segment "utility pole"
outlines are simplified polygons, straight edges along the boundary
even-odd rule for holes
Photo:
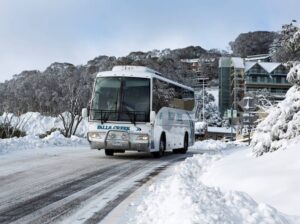
[[[250,103],[250,99],[252,98],[248,97],[244,99],[247,100],[246,106],[244,107],[245,109],[248,113],[248,145],[250,145],[250,139],[251,141],[250,136],[251,132],[250,127],[251,129],[251,122],[252,124],[251,120],[251,116],[250,112],[251,110]]]
[[[205,112],[204,107],[205,109],[204,102],[205,102],[204,99],[205,96],[204,91],[204,79],[203,77],[202,83],[203,85],[202,86],[203,90],[202,88],[203,96],[203,100],[202,98],[203,102],[202,101],[203,105],[202,112],[203,118],[202,120],[204,123],[205,119],[204,114]]]
[[[231,133],[231,141],[233,141],[233,109],[231,106],[231,114],[230,119]]]
[[[250,145],[250,137],[251,133],[250,126],[250,122],[251,116],[250,115],[250,111],[249,109],[248,115],[249,119],[248,128],[248,145]]]

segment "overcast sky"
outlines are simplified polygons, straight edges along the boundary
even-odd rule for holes
[[[17,74],[24,70],[30,70],[37,69],[42,71],[53,62],[69,62],[77,65],[84,64],[89,60],[99,55],[124,56],[131,51],[141,50],[146,51],[154,49],[175,48],[180,48],[192,45],[199,45],[205,49],[216,48],[228,50],[228,43],[236,38],[239,33],[260,30],[276,31],[280,30],[282,24],[288,23],[293,19],[300,21],[299,15],[300,1],[296,0],[196,0],[0,0],[0,82],[11,78],[13,74]]]

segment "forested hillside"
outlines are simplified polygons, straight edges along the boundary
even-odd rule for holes
[[[80,65],[76,66],[69,63],[53,63],[44,71],[39,71],[35,70],[29,71],[24,71],[17,75],[14,75],[13,79],[0,84],[0,94],[1,98],[0,105],[0,112],[8,111],[15,113],[24,113],[30,111],[36,111],[50,115],[56,115],[65,111],[75,111],[78,113],[82,107],[86,107],[90,98],[93,81],[97,72],[102,71],[111,70],[114,65],[140,65],[149,67],[160,72],[167,77],[189,85],[186,81],[183,76],[191,72],[186,63],[181,62],[181,59],[187,59],[203,57],[220,57],[221,53],[214,51],[208,51],[198,46],[191,46],[186,48],[173,50],[167,49],[160,51],[156,50],[147,52],[131,52],[128,56],[116,58],[117,57],[101,56],[97,57],[89,61],[84,65]]]

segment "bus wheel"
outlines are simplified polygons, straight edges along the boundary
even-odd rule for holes
[[[113,150],[105,149],[105,155],[108,156],[113,156],[114,155],[114,151]]]
[[[159,151],[157,152],[152,152],[152,154],[155,158],[159,158],[162,157],[165,151],[166,146],[166,142],[164,137],[163,136],[160,138],[159,147]]]
[[[185,154],[187,152],[188,148],[188,136],[189,135],[185,134],[184,141],[184,146],[180,151],[180,153]]]

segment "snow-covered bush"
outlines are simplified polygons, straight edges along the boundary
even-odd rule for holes
[[[208,124],[205,122],[201,121],[199,122],[195,122],[195,132],[201,134],[205,134],[207,132]]]
[[[300,71],[300,65],[296,65],[295,67],[291,69],[287,77],[288,81],[294,84],[287,92],[284,100],[279,103],[271,109],[269,115],[258,125],[253,137],[251,144],[251,146],[253,149],[253,153],[257,156],[263,155],[263,153],[275,151],[279,149],[286,149],[288,142],[288,140],[294,138],[300,134]]]
[[[290,71],[287,76],[287,80],[291,83],[295,85],[296,85],[300,86],[300,66],[298,65],[296,65],[290,69]]]
[[[221,118],[220,113],[216,104],[214,96],[206,91],[204,93],[204,113],[205,123],[206,121],[209,126],[222,126],[222,122],[223,122]],[[202,121],[203,119],[203,95],[202,91],[199,91],[199,92],[195,94],[196,102],[196,109],[195,116],[197,120]]]
[[[11,122],[13,126],[14,125],[18,124],[18,120],[26,121],[27,122],[23,122],[19,129],[22,131],[25,131],[27,135],[32,135],[36,136],[43,135],[47,134],[46,135],[50,134],[51,129],[62,130],[63,128],[63,124],[62,120],[58,117],[46,116],[43,115],[38,112],[28,112],[19,116],[13,116],[13,114],[9,115],[14,117],[13,118]],[[83,119],[78,126],[77,130],[76,131],[76,136],[85,137],[87,132],[87,126],[88,124],[87,119]],[[5,118],[5,114],[3,114],[0,118],[0,124]]]
[[[26,135],[26,132],[21,130],[26,123],[28,121],[26,120],[16,116],[13,115],[15,114],[7,113],[3,113],[0,117],[0,138],[2,139],[7,138],[18,137],[22,137]]]

